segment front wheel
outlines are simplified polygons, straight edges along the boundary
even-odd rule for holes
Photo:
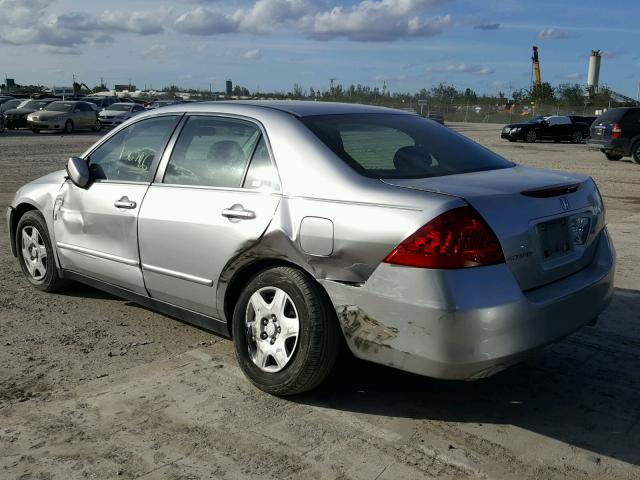
[[[35,134],[39,134],[40,132],[40,130],[36,128],[32,128],[31,131]]]
[[[65,128],[64,130],[66,134],[70,134],[73,133],[74,127],[73,123],[71,120],[67,120],[67,121],[65,124]]]
[[[535,131],[533,130],[531,130],[527,132],[525,136],[525,141],[528,143],[535,143],[537,139],[537,135]]]
[[[339,329],[334,309],[319,285],[304,272],[290,267],[275,267],[261,272],[252,279],[242,292],[235,307],[233,317],[233,335],[235,351],[240,367],[252,383],[267,393],[283,396],[301,393],[315,388],[327,377],[336,361],[340,344]]]
[[[577,144],[582,143],[583,139],[583,133],[580,131],[574,131],[571,137],[571,142],[575,144]]]
[[[54,254],[44,217],[37,211],[28,211],[19,220],[16,231],[16,242],[18,257],[22,271],[29,282],[38,289],[49,292],[57,290],[64,286],[66,282],[59,277],[54,258]]]
[[[96,132],[98,132],[102,129],[102,125],[100,121],[98,120],[97,120],[95,125],[92,130]]]

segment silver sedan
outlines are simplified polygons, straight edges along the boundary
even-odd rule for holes
[[[524,358],[527,354],[595,320],[612,297],[615,255],[605,224],[605,211],[598,189],[590,177],[518,166],[433,121],[405,112],[368,106],[313,102],[219,102],[176,105],[141,114],[123,124],[82,154],[69,160],[66,171],[54,172],[19,189],[7,213],[12,248],[29,283],[42,290],[54,291],[70,280],[92,285],[233,339],[239,364],[251,382],[268,392],[282,396],[311,390],[327,377],[344,342],[356,357],[427,376],[451,379],[468,379],[486,377]]]

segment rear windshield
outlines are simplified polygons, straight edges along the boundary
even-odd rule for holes
[[[416,115],[400,114],[349,114],[343,115],[311,116],[300,120],[326,145],[339,157],[360,173],[368,177],[381,178],[424,178],[512,167],[514,164],[468,139],[448,129]]]
[[[628,110],[624,109],[610,109],[598,117],[596,123],[611,122],[619,121],[624,113]]]

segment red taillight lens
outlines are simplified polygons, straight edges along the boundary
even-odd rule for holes
[[[612,126],[611,138],[615,139],[619,139],[622,138],[622,130],[620,124],[616,123],[615,122]]]
[[[504,262],[504,256],[497,237],[476,211],[472,207],[466,206],[447,211],[426,224],[396,247],[383,261],[387,263],[424,268],[449,269],[490,265]]]

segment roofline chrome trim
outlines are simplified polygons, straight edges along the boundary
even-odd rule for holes
[[[142,264],[143,270],[147,270],[151,272],[173,277],[183,280],[210,287],[213,286],[213,280],[208,279],[176,271],[155,266],[146,264]]]
[[[136,260],[126,258],[82,247],[61,242],[57,242],[56,244],[58,248],[71,251],[82,254],[98,258],[104,259],[131,266],[139,266],[139,262]]]

